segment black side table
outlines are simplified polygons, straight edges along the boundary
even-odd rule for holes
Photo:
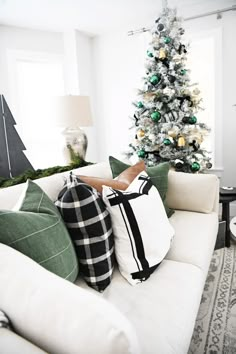
[[[219,202],[222,203],[222,220],[226,221],[225,243],[226,248],[227,247],[230,247],[231,232],[230,229],[230,204],[231,202],[236,200],[236,188],[234,188],[231,190],[225,190],[221,188],[220,189],[220,195]]]

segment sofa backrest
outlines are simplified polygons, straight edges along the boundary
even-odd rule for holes
[[[217,177],[212,174],[192,174],[170,171],[168,177],[167,203],[169,207],[175,209],[209,213],[213,211],[218,213],[219,187],[219,182]],[[54,202],[63,186],[66,177],[71,172],[62,172],[64,173],[55,174],[51,176],[38,179],[34,181],[36,182]],[[18,200],[24,187],[24,183],[18,185],[6,188],[0,189],[0,209],[13,209]],[[73,170],[74,174],[106,178],[112,178],[111,170],[108,162],[103,162],[83,167]]]
[[[38,184],[53,201],[55,201],[58,195],[64,184],[66,176],[71,172],[63,172],[47,177],[36,179],[34,182]],[[11,187],[5,188],[0,189],[0,209],[10,210],[14,207],[18,200],[24,188],[25,183],[17,185]],[[79,175],[79,174],[83,175],[100,177],[105,178],[113,178],[110,169],[109,164],[105,162],[100,163],[83,167],[73,170],[74,173]]]
[[[219,181],[216,175],[210,174],[191,174],[180,172],[170,171],[168,177],[167,205],[171,208],[175,209],[205,213],[218,212],[219,204]]]

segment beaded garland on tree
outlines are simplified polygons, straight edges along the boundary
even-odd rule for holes
[[[176,16],[176,10],[165,8],[161,16],[156,21],[151,31],[152,39],[147,51],[146,68],[146,76],[143,78],[144,84],[143,88],[138,91],[138,99],[134,102],[135,108],[133,129],[135,130],[135,140],[129,144],[129,150],[127,154],[129,158],[134,157],[144,160],[147,166],[152,166],[160,162],[169,161],[176,171],[181,171],[194,173],[201,172],[212,167],[210,154],[205,149],[200,146],[206,136],[210,130],[205,123],[198,122],[197,113],[201,109],[200,105],[201,99],[199,96],[200,92],[196,84],[190,84],[190,73],[186,66],[186,62],[187,46],[182,43],[182,37],[184,30],[181,26],[181,19]]]

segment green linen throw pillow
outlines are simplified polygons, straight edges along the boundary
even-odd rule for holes
[[[30,180],[26,182],[25,190],[18,203],[20,206],[15,210],[0,210],[0,242],[5,244],[19,251],[32,259],[48,270],[63,278],[73,282],[77,278],[78,272],[78,266],[77,259],[73,245],[67,230],[55,205],[39,186]]]
[[[166,195],[168,187],[168,174],[170,166],[168,162],[164,162],[152,167],[146,167],[146,171],[152,182],[155,187],[157,188],[162,200],[168,217],[169,217],[175,212],[167,206],[166,201]],[[109,161],[113,177],[114,178],[115,178],[126,169],[130,167],[132,165],[129,165],[111,156],[109,156]]]

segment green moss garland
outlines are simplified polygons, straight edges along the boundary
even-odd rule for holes
[[[45,169],[38,169],[34,171],[28,170],[16,177],[9,179],[7,179],[0,177],[0,188],[10,187],[11,186],[26,182],[28,178],[29,179],[34,180],[40,178],[50,176],[57,173],[64,172],[81,167],[82,167],[93,164],[91,162],[87,162],[83,160],[79,160],[66,166],[56,166]]]

